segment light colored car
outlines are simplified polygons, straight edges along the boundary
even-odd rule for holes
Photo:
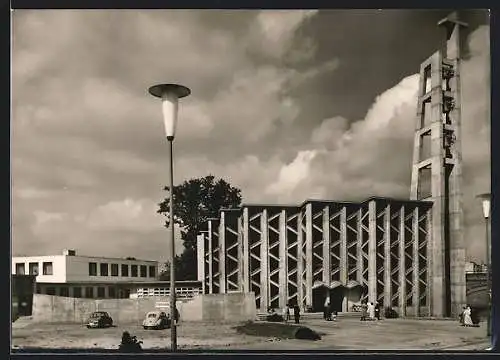
[[[162,311],[151,311],[147,313],[142,325],[144,329],[164,329],[170,327],[171,320],[170,319],[169,315]]]

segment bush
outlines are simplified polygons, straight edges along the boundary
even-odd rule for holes
[[[398,314],[394,309],[390,307],[386,307],[384,311],[384,317],[389,319],[394,318],[398,318],[399,316]]]
[[[266,321],[275,322],[283,322],[284,320],[283,316],[275,313],[267,316],[266,317]]]
[[[237,332],[237,333],[255,336],[278,338],[279,339],[292,339],[315,340],[321,339],[320,335],[311,329],[304,326],[299,326],[288,324],[266,323],[247,322],[234,328]]]

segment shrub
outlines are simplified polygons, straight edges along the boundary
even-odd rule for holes
[[[393,318],[397,318],[399,317],[397,312],[392,308],[390,307],[386,307],[384,313],[384,317],[389,319]]]
[[[275,322],[283,322],[284,320],[283,316],[282,316],[278,314],[274,313],[274,314],[266,316],[266,321]]]

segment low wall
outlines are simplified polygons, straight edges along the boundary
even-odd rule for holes
[[[84,323],[93,311],[107,311],[116,323],[142,322],[146,313],[155,309],[155,303],[160,302],[168,303],[170,298],[160,297],[133,299],[92,299],[74,298],[37,294],[33,298],[33,320],[43,322],[61,322]],[[180,321],[241,321],[252,320],[256,318],[255,298],[254,293],[233,293],[227,294],[198,295],[190,301],[177,303],[177,308],[180,314]],[[169,313],[169,307],[164,310]]]

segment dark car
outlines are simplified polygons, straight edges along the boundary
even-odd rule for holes
[[[101,311],[96,311],[98,312],[93,312],[90,316],[86,324],[87,328],[101,328],[110,327],[113,325],[113,321],[109,314],[107,312]]]

